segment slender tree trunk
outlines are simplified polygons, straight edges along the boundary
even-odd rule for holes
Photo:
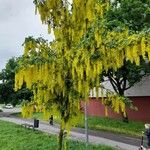
[[[88,146],[89,141],[88,128],[88,116],[87,107],[87,103],[86,100],[84,104],[84,108],[85,122],[85,129],[86,143],[86,149]]]
[[[122,117],[122,121],[128,123],[129,123],[128,115],[126,111],[125,114],[126,114],[125,116],[123,112],[121,112]]]
[[[127,111],[125,111],[125,115],[121,110],[122,121],[128,123],[129,123],[129,121]],[[119,90],[119,94],[124,97],[124,90],[120,88]]]
[[[63,148],[63,141],[64,133],[64,129],[62,128],[62,124],[60,128],[59,136],[58,139],[59,137],[58,142],[58,150],[62,150]]]

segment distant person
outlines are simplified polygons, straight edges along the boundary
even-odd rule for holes
[[[148,142],[149,143],[147,143],[150,148],[150,124],[145,124],[145,130],[146,128],[145,135],[147,136]]]
[[[53,125],[53,115],[51,115],[49,119],[50,126],[51,125]]]

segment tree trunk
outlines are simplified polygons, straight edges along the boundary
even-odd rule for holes
[[[121,112],[122,117],[122,121],[126,123],[129,123],[128,115],[126,111],[125,114],[126,114],[125,116],[123,112]]]
[[[62,124],[60,128],[59,136],[58,139],[59,137],[58,142],[58,150],[62,150],[63,148],[63,141],[64,129],[62,128]]]
[[[124,112],[121,111],[122,121],[126,123],[130,123],[129,122],[127,111],[126,110],[124,115]],[[120,94],[123,98],[124,96],[125,98],[124,93],[125,90],[121,88],[119,88],[118,90],[119,92],[119,96]],[[125,82],[125,81],[124,80],[124,82]]]

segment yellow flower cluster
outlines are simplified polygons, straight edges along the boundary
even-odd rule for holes
[[[107,91],[106,98],[102,98],[102,104],[106,105],[105,106],[105,114],[107,117],[108,113],[108,108],[106,107],[109,107],[113,109],[115,111],[113,112],[119,113],[123,113],[124,116],[126,116],[126,108],[124,100],[124,97],[123,97],[111,92],[112,93],[108,92]]]

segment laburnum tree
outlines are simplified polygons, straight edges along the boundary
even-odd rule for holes
[[[15,88],[16,90],[20,89],[23,83],[26,82],[27,87],[32,90],[34,94],[34,98],[32,102],[27,104],[23,107],[23,112],[24,116],[29,115],[34,111],[34,105],[38,109],[43,110],[46,116],[49,116],[51,113],[60,117],[61,121],[58,145],[58,150],[61,150],[63,146],[63,137],[65,129],[70,129],[71,125],[75,124],[77,116],[80,112],[80,100],[87,100],[88,98],[90,89],[95,87],[98,96],[98,90],[100,86],[100,80],[99,76],[103,71],[107,71],[111,68],[115,70],[123,65],[123,59],[129,60],[138,64],[140,55],[145,56],[146,52],[150,60],[150,52],[149,37],[146,32],[130,34],[128,28],[124,27],[120,30],[115,29],[113,30],[109,30],[106,25],[106,21],[104,14],[110,9],[111,5],[110,1],[90,0],[74,0],[70,1],[64,0],[34,0],[36,8],[41,18],[42,23],[48,25],[48,33],[53,32],[55,37],[54,41],[49,42],[41,38],[35,39],[31,37],[26,38],[24,45],[24,55],[20,63],[20,67],[16,73],[15,80]],[[124,99],[120,96],[108,93],[108,99],[103,101],[111,103],[111,107],[117,112],[125,112],[125,106]]]

